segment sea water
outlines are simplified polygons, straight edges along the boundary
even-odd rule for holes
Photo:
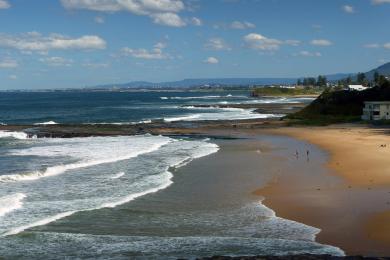
[[[222,255],[292,254],[309,253],[343,255],[339,248],[318,244],[314,240],[319,229],[296,222],[278,218],[272,210],[264,206],[257,200],[235,200],[239,197],[231,190],[220,192],[230,183],[241,183],[229,181],[233,176],[219,172],[212,172],[199,168],[187,173],[176,171],[203,157],[215,156],[220,148],[215,141],[207,139],[174,138],[148,135],[109,137],[94,137],[59,139],[51,138],[30,138],[22,132],[0,131],[0,256],[7,258],[30,259],[62,259],[66,258],[105,259],[153,258],[158,259],[194,258],[199,256]],[[274,100],[252,100],[245,96],[180,93],[122,94],[94,93],[96,99],[91,100],[79,93],[68,93],[63,96],[56,93],[44,93],[39,97],[28,99],[24,94],[6,93],[12,96],[4,99],[0,106],[9,110],[0,110],[1,120],[4,124],[19,123],[39,124],[60,122],[97,123],[110,122],[125,123],[162,117],[168,120],[188,117],[222,119],[229,113],[246,117],[252,115],[250,111],[230,109],[223,110],[217,109],[182,108],[181,105],[195,105],[200,99],[204,105],[210,102],[278,102]],[[240,181],[244,182],[246,173],[241,173]],[[268,171],[264,170],[264,183]]]
[[[112,258],[116,259],[137,258],[173,258],[184,257],[191,258],[216,254],[231,255],[312,253],[342,255],[342,250],[313,242],[319,229],[276,217],[274,212],[257,201],[237,200],[233,189],[224,193],[220,192],[231,176],[214,176],[199,168],[200,172],[193,171],[191,175],[175,175],[175,169],[183,167],[195,159],[214,154],[219,150],[219,146],[209,139],[175,139],[168,137],[147,135],[119,137],[97,137],[58,139],[29,139],[21,133],[3,131],[0,140],[0,160],[2,166],[0,180],[0,253],[3,257],[33,258]],[[239,180],[244,182],[246,178],[243,173]],[[226,196],[222,199],[217,198],[219,194]]]
[[[313,99],[279,98],[268,98],[258,99],[249,97],[249,92],[234,92],[222,91],[217,93],[213,92],[0,92],[0,124],[34,124],[38,125],[62,123],[103,123],[128,124],[142,122],[149,122],[155,119],[164,119],[169,122],[175,121],[214,120],[228,120],[276,117],[281,115],[255,113],[252,109],[205,107],[200,108],[193,105],[233,104],[309,102]]]

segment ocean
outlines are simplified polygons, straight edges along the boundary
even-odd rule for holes
[[[262,103],[308,102],[313,99],[278,98],[258,99],[248,97],[248,92],[232,92],[222,91],[220,92],[0,92],[0,124],[44,124],[57,123],[61,124],[76,123],[98,123],[102,124],[107,123],[127,124],[131,123],[148,122],[155,119],[164,119],[169,122],[176,121],[213,120],[264,118],[279,115],[268,115],[253,113],[253,109],[227,108],[199,108],[192,105],[239,104]]]
[[[250,187],[244,184],[264,185],[272,178],[266,160],[260,161],[259,172],[234,170],[234,164],[227,173],[202,166],[202,159],[221,163],[223,150],[230,150],[228,141],[200,138],[154,136],[150,135],[72,138],[63,139],[49,138],[29,138],[22,132],[0,131],[0,256],[5,258],[30,259],[161,259],[192,258],[217,254],[224,255],[318,253],[342,255],[342,251],[337,248],[316,243],[314,239],[319,230],[300,223],[278,218],[272,210],[262,205],[258,200],[244,194]],[[272,117],[277,115],[256,114],[250,109],[197,108],[192,105],[264,102],[306,102],[306,100],[272,99],[252,99],[244,93],[146,92],[137,93],[119,92],[33,92],[29,93],[0,93],[0,123],[5,124],[52,124],[59,123],[130,124],[158,119],[167,121],[192,120],[222,120]],[[289,138],[283,140],[273,137],[267,137],[266,142],[281,143],[289,148],[304,144]],[[314,161],[318,152],[318,164],[324,157],[320,151],[312,151]],[[292,151],[282,149],[277,151],[277,156],[285,156]],[[278,166],[288,169],[293,162],[285,161]],[[240,181],[228,181],[236,178],[240,171]]]

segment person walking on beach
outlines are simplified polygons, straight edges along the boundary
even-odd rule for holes
[[[296,150],[295,155],[298,160],[299,155],[298,150]]]
[[[310,151],[308,150],[306,151],[307,157],[307,161],[309,161],[309,157]]]

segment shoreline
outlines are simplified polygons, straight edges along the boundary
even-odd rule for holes
[[[34,243],[39,244],[52,238],[51,234],[69,234],[67,243],[81,243],[77,239],[77,234],[81,234],[92,244],[97,247],[111,248],[110,244],[124,241],[125,245],[106,251],[104,256],[116,255],[118,250],[129,255],[139,256],[136,241],[156,240],[157,249],[152,243],[146,252],[142,251],[142,257],[154,256],[159,252],[168,256],[172,254],[177,258],[196,256],[211,256],[215,254],[236,255],[268,255],[288,253],[301,254],[305,253],[343,255],[339,249],[326,245],[321,245],[314,241],[314,235],[318,229],[274,216],[273,211],[262,205],[258,197],[248,192],[262,186],[274,177],[279,168],[289,168],[289,159],[283,160],[283,165],[275,162],[289,154],[278,146],[286,142],[291,151],[296,144],[303,144],[291,138],[264,136],[260,138],[221,139],[214,142],[222,149],[218,152],[192,161],[182,167],[175,168],[172,179],[173,183],[165,189],[143,196],[112,209],[108,208],[91,211],[84,211],[44,226],[36,227],[28,231],[37,237]],[[171,243],[168,248],[159,249],[161,244],[164,245],[172,239],[183,243]],[[97,239],[105,234],[112,237],[111,241]],[[13,236],[10,243],[18,239],[18,236]],[[65,255],[71,252],[64,248]],[[90,252],[89,248],[88,243],[85,251]],[[190,253],[184,248],[191,247]],[[72,235],[76,235],[76,240],[72,239]],[[272,146],[274,140],[279,141]],[[187,245],[182,249],[182,244]],[[299,165],[304,166],[303,161]]]
[[[384,256],[390,255],[390,176],[389,172],[390,162],[387,158],[390,154],[390,147],[381,147],[381,145],[390,144],[390,139],[385,130],[376,130],[354,125],[305,128],[280,128],[271,130],[255,131],[258,135],[264,132],[271,134],[288,136],[308,142],[321,148],[329,153],[329,159],[325,166],[328,170],[328,176],[340,179],[338,185],[330,185],[323,178],[310,180],[310,176],[302,176],[296,179],[283,178],[265,188],[257,190],[255,194],[265,197],[264,204],[276,211],[279,216],[314,226],[322,230],[317,237],[318,242],[336,246],[346,251],[347,255]],[[308,186],[315,185],[316,189],[308,189]]]
[[[303,174],[282,175],[275,181],[270,182],[265,188],[248,190],[248,192],[265,198],[263,204],[276,212],[277,216],[309,225],[322,230],[316,237],[316,241],[341,248],[349,255],[382,256],[390,255],[390,175],[384,174],[390,171],[390,164],[387,159],[390,155],[390,137],[387,129],[379,128],[372,128],[360,125],[337,125],[325,127],[285,127],[284,122],[274,121],[245,120],[233,122],[212,122],[180,123],[170,124],[170,127],[156,127],[149,133],[178,136],[182,135],[199,137],[234,138],[247,135],[257,137],[266,135],[285,136],[306,142],[319,148],[328,153],[328,161],[321,167],[327,170],[326,174],[314,179],[311,175],[314,171]],[[99,127],[83,126],[76,136],[92,136],[99,132],[102,136],[112,135],[112,127],[119,127],[114,131],[116,135],[120,135],[127,131],[125,126],[103,126]],[[59,125],[40,127],[47,134],[52,130],[58,131],[65,126]],[[69,137],[73,137],[76,126],[68,126],[65,132],[70,133]],[[13,128],[18,131],[24,126],[3,126],[2,128]],[[305,150],[299,150],[300,156],[305,157]],[[92,127],[95,132],[87,133]]]

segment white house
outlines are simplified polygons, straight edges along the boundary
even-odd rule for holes
[[[348,89],[351,91],[362,91],[367,89],[367,87],[365,87],[362,85],[348,85]]]
[[[365,120],[390,120],[390,101],[377,101],[375,102],[365,102],[365,107],[363,108],[363,112],[362,119]]]

